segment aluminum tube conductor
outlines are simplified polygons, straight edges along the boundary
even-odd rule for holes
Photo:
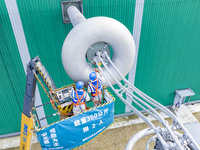
[[[147,136],[148,135],[155,134],[155,131],[153,129],[149,128],[142,130],[134,135],[128,142],[125,148],[125,150],[132,150],[136,142],[142,138],[143,137]]]
[[[94,61],[97,63],[97,65],[105,79],[106,79],[108,84],[109,84],[111,88],[122,101],[127,105],[128,105],[129,108],[133,111],[142,119],[154,130],[157,135],[158,138],[162,144],[165,149],[167,149],[168,145],[166,143],[162,138],[158,131],[152,122],[147,119],[142,113],[135,108],[129,103],[118,93],[116,91],[112,85],[111,84],[107,77],[104,73],[104,72],[101,67],[101,66],[98,65],[98,63],[99,62]],[[118,82],[116,83],[120,86],[118,83]],[[182,150],[181,146],[180,149],[181,150]],[[116,80],[115,77],[114,79]]]
[[[86,20],[86,19],[75,6],[70,6],[67,10],[67,12],[71,21],[72,25],[75,26],[81,22]]]
[[[151,137],[147,143],[146,146],[146,150],[149,150],[149,147],[152,141],[156,141],[157,135],[156,135],[152,137]]]
[[[163,112],[178,123],[181,127],[182,129],[190,139],[194,145],[195,148],[199,149],[198,146],[198,144],[196,142],[184,126],[174,114],[170,111],[155,100],[150,97],[138,89],[134,86],[127,80],[122,76],[116,67],[112,62],[107,55],[106,56],[111,64],[119,74],[122,78],[123,81],[132,87],[134,92],[135,92],[140,96],[146,101],[150,103],[150,104],[154,106]]]
[[[170,134],[175,142],[179,148],[180,149],[182,149],[182,147],[179,142],[178,140],[171,129],[168,125],[168,124],[165,123],[164,119],[162,119],[162,118],[154,109],[150,107],[148,107],[148,108],[158,115],[159,116],[160,116],[160,118],[162,122],[162,123],[167,129]],[[101,55],[97,55],[99,56],[99,58],[103,64],[105,68],[112,77],[114,80],[115,78],[112,73],[111,73],[107,67],[107,65],[105,64],[100,56]],[[120,84],[117,80],[116,82],[121,88],[125,88],[124,89],[128,94],[128,96],[134,96],[134,95],[127,90],[126,91],[125,87],[122,86],[121,83]],[[141,101],[142,102],[144,103],[142,104],[146,104],[145,103],[139,99],[136,97],[135,97],[136,99]],[[119,70],[118,73],[120,73]],[[146,107],[147,105],[148,104],[145,105]]]

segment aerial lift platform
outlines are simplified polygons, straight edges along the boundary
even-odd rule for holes
[[[31,137],[34,130],[36,131],[37,137],[43,149],[47,148],[52,149],[71,149],[83,145],[98,135],[106,129],[113,123],[114,117],[114,102],[115,98],[110,94],[104,86],[103,93],[103,104],[95,108],[89,108],[84,112],[75,116],[74,116],[72,111],[73,107],[72,98],[70,97],[71,93],[75,88],[75,84],[70,85],[60,88],[56,88],[55,84],[49,75],[47,71],[40,61],[39,57],[36,57],[31,60],[27,66],[27,75],[26,90],[24,98],[24,103],[22,117],[21,126],[20,149],[25,149],[26,150],[30,148],[31,141]],[[46,94],[50,101],[39,106],[35,107],[35,93],[36,81],[38,81]],[[54,109],[58,112],[44,118],[39,119],[37,113],[36,108],[49,104],[52,104],[52,109]],[[44,119],[45,119],[56,115],[60,116],[60,120],[46,126],[42,127],[40,123]]]
[[[65,71],[73,81],[81,80],[88,83],[88,73],[94,70],[94,65],[96,65],[105,79],[104,85],[111,88],[116,95],[125,104],[137,115],[147,123],[151,127],[136,133],[124,149],[131,150],[136,142],[143,137],[147,135],[154,134],[147,143],[146,148],[148,150],[151,142],[156,141],[154,149],[159,150],[199,150],[199,144],[194,138],[175,114],[152,98],[141,91],[129,82],[125,77],[134,63],[135,49],[133,37],[124,25],[113,19],[106,17],[97,17],[86,19],[80,12],[80,8],[77,1],[73,1],[63,3],[63,14],[68,16],[74,27],[65,39],[62,50],[62,59]],[[114,98],[104,87],[104,103],[100,106],[96,108],[92,108],[80,114],[73,116],[71,111],[72,107],[71,98],[69,97],[70,93],[75,87],[72,85],[57,89],[45,68],[41,63],[38,57],[31,59],[27,67],[27,75],[26,90],[24,98],[24,104],[22,116],[21,133],[21,140],[20,149],[29,149],[33,127],[34,126],[39,141],[41,145],[42,149],[72,149],[83,145],[91,140],[101,133],[113,123],[114,113]],[[53,123],[43,127],[39,124],[43,118],[37,118],[37,108],[33,106],[35,101],[34,97],[36,84],[37,79],[51,101],[42,105],[46,105],[51,103],[53,109],[57,110],[57,112],[45,118],[51,117],[55,115],[59,115],[61,119]],[[161,123],[161,126],[156,126],[139,110],[131,104],[133,103],[142,110],[150,115]],[[159,110],[164,113],[172,119],[174,123],[170,124],[156,111]],[[38,76],[42,79],[48,90],[44,86]],[[127,96],[132,102],[125,101]],[[93,49],[91,54],[89,49]],[[82,73],[81,78],[79,73]]]

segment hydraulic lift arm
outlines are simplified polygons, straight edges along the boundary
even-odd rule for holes
[[[32,135],[33,127],[33,121],[31,117],[32,108],[34,107],[35,101],[35,100],[36,80],[34,72],[35,73],[40,75],[47,86],[49,90],[53,90],[57,88],[56,87],[54,83],[48,73],[44,67],[41,63],[39,57],[37,56],[31,60],[27,66],[27,67],[26,88],[24,98],[23,110],[21,118],[21,127],[20,146],[20,150],[29,150],[30,146],[31,139]]]
[[[30,144],[32,135],[33,127],[33,121],[31,117],[30,113],[35,102],[35,95],[36,83],[36,79],[31,69],[32,69],[30,62],[27,67],[26,87],[24,98],[23,110],[21,118],[21,128],[20,145],[20,150],[28,150],[30,148]]]

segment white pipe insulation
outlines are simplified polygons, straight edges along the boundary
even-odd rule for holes
[[[75,6],[70,6],[67,10],[69,16],[72,23],[74,27],[69,33],[66,38],[63,44],[62,51],[62,60],[64,68],[66,72],[71,79],[76,82],[80,80],[84,82],[86,87],[88,85],[89,75],[95,69],[89,65],[86,60],[86,53],[90,46],[96,43],[103,42],[108,43],[112,48],[113,52],[112,61],[123,75],[126,76],[130,70],[134,62],[135,54],[135,44],[132,36],[128,29],[121,23],[114,19],[106,17],[94,17],[86,20],[78,10]],[[113,68],[108,64],[110,70],[116,77],[120,82],[121,78]],[[115,82],[106,70],[104,70],[107,77],[108,77],[112,84],[115,84]],[[104,80],[103,85],[107,87],[108,83]]]
[[[70,6],[67,10],[68,15],[73,26],[75,26],[81,22],[86,20],[86,19],[75,6]]]

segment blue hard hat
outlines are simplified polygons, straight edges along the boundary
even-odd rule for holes
[[[90,80],[95,80],[96,78],[96,72],[91,72],[89,76]]]
[[[76,89],[80,89],[83,88],[84,84],[84,82],[82,81],[78,81],[76,84]]]

